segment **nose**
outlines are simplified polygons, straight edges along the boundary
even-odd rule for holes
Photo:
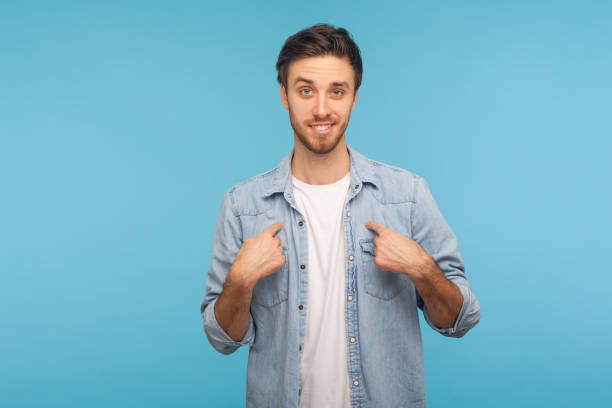
[[[316,99],[315,98],[315,103],[313,109],[313,116],[318,120],[322,120],[327,118],[330,114],[330,110],[328,105],[328,101],[325,93],[320,93]]]

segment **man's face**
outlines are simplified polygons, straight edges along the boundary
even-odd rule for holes
[[[317,154],[326,154],[333,150],[343,138],[350,119],[350,114],[357,101],[357,94],[354,90],[354,72],[348,58],[340,58],[333,56],[320,56],[303,58],[292,62],[288,67],[287,89],[281,84],[281,97],[284,107],[289,110],[290,120],[298,142],[302,144],[310,151]]]

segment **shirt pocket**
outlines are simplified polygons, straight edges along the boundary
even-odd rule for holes
[[[364,239],[360,239],[359,242],[361,248],[362,268],[362,272],[360,275],[364,280],[364,288],[366,293],[374,297],[384,300],[389,300],[395,297],[404,289],[408,286],[407,277],[406,275],[396,273],[382,270],[377,267],[374,262],[375,256],[374,249],[375,245],[372,240]]]
[[[283,246],[283,250],[286,260],[282,267],[278,270],[258,281],[253,290],[252,301],[256,304],[267,307],[273,307],[287,300],[288,298],[288,289],[289,281],[288,277],[289,273],[287,250],[285,246]]]

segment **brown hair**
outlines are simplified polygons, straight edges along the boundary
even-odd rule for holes
[[[278,73],[277,78],[278,82],[287,89],[288,68],[291,62],[300,58],[309,57],[331,55],[342,58],[347,56],[354,72],[355,93],[361,84],[363,67],[359,49],[346,29],[342,28],[335,28],[327,24],[317,24],[302,30],[288,38],[281,49],[276,65]]]

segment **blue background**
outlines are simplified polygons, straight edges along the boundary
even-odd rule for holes
[[[364,65],[363,83],[347,134],[348,143],[371,158],[411,170],[427,180],[444,215],[458,237],[468,276],[482,307],[482,321],[461,340],[445,338],[423,324],[428,401],[431,407],[593,407],[609,404],[610,330],[611,167],[612,7],[610,2],[585,1],[443,2],[229,2],[39,2],[1,2],[0,13],[0,402],[6,407],[236,407],[244,405],[247,348],[225,357],[215,352],[205,338],[198,309],[204,294],[214,228],[223,193],[237,182],[274,167],[293,145],[287,111],[281,105],[274,63],[286,37],[319,21],[348,28],[361,48]]]

